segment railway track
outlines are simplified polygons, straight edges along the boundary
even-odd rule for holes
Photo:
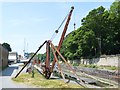
[[[113,86],[118,87],[118,85],[120,81],[120,75],[119,77],[120,73],[118,72],[119,73],[114,73],[114,71],[98,70],[98,68],[95,72],[95,69],[89,68],[87,68],[87,71],[85,67],[83,70],[83,67],[76,67],[72,66],[72,68],[76,71],[77,75],[78,75],[81,77],[91,78],[90,79],[92,82],[93,81],[97,80],[95,81],[99,81],[106,84],[109,84],[109,86],[115,87]],[[62,64],[61,66],[63,70],[63,71],[67,72],[67,70],[70,74],[69,68],[68,70],[67,66],[64,65],[66,64]],[[88,78],[88,80],[85,82],[88,82],[90,80]],[[91,80],[91,79],[94,79],[94,80]],[[102,73],[99,72],[101,71]],[[108,73],[103,73],[106,72]]]
[[[79,72],[83,72],[90,75],[95,76],[106,79],[114,81],[118,83],[119,81],[120,83],[120,72],[116,71],[118,72],[111,70],[105,70],[92,68],[88,68],[78,67],[72,67],[76,70],[75,71]]]
[[[86,87],[89,88],[102,88],[100,87],[105,88],[118,88],[118,83],[115,82],[110,80],[99,77],[93,75],[93,76],[86,73],[82,71],[83,72],[75,70],[75,69],[76,68],[72,67],[76,72],[80,79],[84,82]],[[80,84],[80,82],[74,74],[67,68],[64,68],[66,67],[61,65],[63,73],[66,79],[67,79],[66,82],[74,81],[78,84]],[[62,77],[59,70],[56,68],[53,70],[53,76],[61,77],[62,79]],[[36,66],[34,67],[37,68],[41,73],[42,71],[42,69],[40,67]]]

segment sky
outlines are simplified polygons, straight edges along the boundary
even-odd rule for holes
[[[74,9],[66,34],[67,34],[74,30],[74,25],[72,24],[76,23],[76,29],[80,27],[81,25],[81,19],[87,15],[91,10],[100,7],[98,6],[103,6],[107,9],[109,9],[109,8],[112,3],[112,1],[108,2],[4,2],[0,3],[0,43],[5,43],[3,42],[9,43],[12,49],[12,51],[19,52],[17,53],[23,55],[23,53],[24,47],[26,52],[35,52],[38,48],[45,40],[49,40],[52,36],[55,30],[58,28],[62,21],[69,12],[72,5],[76,9]],[[62,27],[60,28],[59,32],[56,36],[53,41],[52,41],[54,45],[58,45],[65,23],[64,23]],[[45,45],[42,50],[38,53],[44,53],[45,51]]]

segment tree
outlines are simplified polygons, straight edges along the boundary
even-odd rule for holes
[[[77,30],[70,33],[65,39],[62,46],[61,51],[61,52],[66,58],[71,59],[80,59],[82,57],[87,57],[94,56],[95,54],[95,50],[96,46],[97,46],[94,32],[91,30],[86,30],[86,31],[82,28],[78,28]]]
[[[102,52],[102,47],[104,47],[102,41],[103,43],[103,37],[107,35],[105,35],[106,33],[105,34],[106,30],[107,29],[104,29],[105,26],[104,25],[106,21],[104,17],[105,16],[103,16],[106,11],[104,7],[102,6],[101,6],[96,9],[91,10],[88,15],[84,18],[82,20],[82,28],[85,30],[89,29],[93,31],[95,34],[96,39],[98,44],[97,48],[98,52],[96,53],[99,53],[100,55],[104,52]]]
[[[3,43],[2,46],[8,50],[10,53],[12,50],[9,44],[7,43]]]
[[[110,5],[110,10],[107,10],[102,6],[99,7],[90,11],[86,17],[85,17],[81,20],[82,24],[83,25],[76,30],[68,34],[63,42],[61,50],[61,52],[66,58],[71,59],[80,59],[81,57],[86,58],[92,57],[94,56],[98,56],[102,54],[110,55],[111,54],[119,54],[120,52],[120,17],[120,1],[116,1],[118,2],[113,2],[111,6]]]
[[[112,53],[115,54],[119,54],[120,52],[120,25],[119,27],[120,23],[120,1],[118,0],[115,1],[115,3],[114,1],[110,7],[109,14],[110,12],[109,18],[110,24],[110,28],[112,33],[111,34],[111,39],[110,39],[112,43],[111,52],[110,53],[114,52]]]

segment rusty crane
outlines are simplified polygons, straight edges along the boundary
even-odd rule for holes
[[[30,63],[33,58],[38,52],[42,47],[45,43],[46,45],[46,56],[45,65],[43,65],[44,69],[43,71],[43,75],[44,75],[46,79],[49,79],[51,75],[51,74],[53,71],[55,64],[56,62],[58,65],[58,67],[61,73],[61,75],[63,78],[64,80],[65,78],[62,71],[61,67],[58,61],[58,54],[60,56],[67,65],[69,68],[73,73],[73,75],[74,73],[79,80],[80,80],[82,85],[83,85],[83,84],[82,80],[78,77],[76,73],[72,68],[70,65],[61,54],[60,51],[61,46],[63,41],[68,27],[71,17],[72,13],[74,9],[74,7],[72,6],[70,11],[67,17],[67,19],[66,23],[64,27],[64,29],[61,36],[57,49],[52,43],[51,40],[46,40],[38,49],[34,54],[29,60],[17,74],[15,77],[16,79],[17,77],[21,72],[27,65],[29,63]],[[54,58],[52,62],[52,66],[50,66],[50,47],[54,56]],[[56,30],[55,33],[58,33],[58,30]],[[64,19],[63,21],[65,21]]]

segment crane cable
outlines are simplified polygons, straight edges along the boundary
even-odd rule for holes
[[[53,40],[58,32],[59,32],[59,30],[65,21],[68,16],[68,15],[67,13],[66,17],[65,17],[60,25],[57,30],[56,29],[52,36],[50,40],[53,41]]]

